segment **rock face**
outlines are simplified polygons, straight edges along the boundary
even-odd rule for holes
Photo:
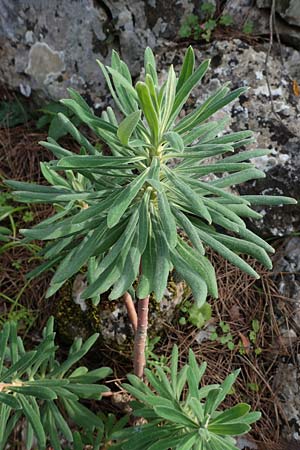
[[[162,0],[119,0],[115,1],[85,0],[80,1],[68,0],[48,2],[44,0],[0,0],[0,57],[1,61],[0,81],[28,96],[33,92],[52,99],[58,99],[66,96],[66,88],[70,86],[92,97],[94,103],[99,101],[104,93],[104,81],[96,62],[96,58],[107,63],[112,49],[119,51],[135,76],[139,71],[145,47],[149,45],[153,48],[161,38],[173,39],[177,36],[181,21],[185,16],[193,11],[195,2],[191,0],[183,0],[166,2]]]
[[[280,1],[275,2],[275,9],[278,14],[288,23],[292,25],[300,26],[300,5],[299,0],[286,0]],[[270,8],[273,0],[257,0],[257,6],[260,8]]]
[[[257,0],[255,5],[252,0],[232,0],[225,5],[225,11],[234,18],[237,27],[241,28],[246,21],[253,23],[253,34],[256,36],[261,36],[268,37],[270,32],[269,26],[270,16],[270,9],[272,4],[272,0]],[[300,5],[299,0],[279,0],[275,2],[276,12],[276,27],[282,41],[283,42],[300,50]],[[273,30],[275,33],[275,29],[273,26]]]
[[[300,325],[300,237],[293,237],[285,243],[279,254],[274,269],[275,274],[280,291],[284,297],[288,299],[293,308],[293,312],[289,321],[290,325],[288,330],[291,342],[288,344],[299,341]],[[300,442],[300,372],[299,368],[300,358],[299,350],[297,344],[290,351],[291,356],[289,361],[283,362],[279,365],[275,381],[279,398],[281,399],[281,405],[285,415],[291,428],[284,427],[283,433],[289,438],[292,437]]]

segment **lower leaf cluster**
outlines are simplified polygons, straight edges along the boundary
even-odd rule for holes
[[[200,383],[206,368],[206,364],[198,365],[194,353],[190,350],[188,363],[178,370],[178,348],[174,345],[171,361],[171,367],[167,370],[157,366],[155,374],[146,368],[145,373],[147,384],[132,374],[128,376],[130,384],[123,384],[124,388],[138,400],[132,403],[134,416],[146,418],[147,424],[119,431],[112,436],[121,442],[111,448],[126,450],[167,450],[171,448],[175,450],[237,450],[233,436],[245,434],[250,430],[250,425],[261,417],[259,412],[250,412],[250,406],[242,403],[223,411],[218,408],[230,392],[239,372],[238,370],[229,375],[221,385],[217,384],[201,387]]]
[[[96,383],[111,373],[111,369],[105,367],[91,371],[82,366],[72,370],[73,366],[87,353],[98,337],[97,333],[83,343],[81,338],[76,339],[70,349],[67,358],[60,364],[55,357],[57,347],[54,342],[55,334],[53,330],[53,318],[50,318],[44,330],[42,342],[32,351],[25,351],[22,339],[17,334],[16,324],[7,322],[0,334],[0,449],[4,450],[10,436],[14,431],[19,423],[25,418],[26,428],[26,449],[31,449],[35,441],[39,450],[45,450],[48,440],[55,450],[62,450],[61,442],[63,438],[69,442],[74,442],[74,436],[66,417],[78,426],[89,429],[94,428],[103,430],[103,421],[80,402],[80,399],[100,399],[102,394],[110,389],[103,385]]]

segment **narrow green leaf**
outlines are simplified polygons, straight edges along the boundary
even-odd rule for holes
[[[52,378],[53,377],[58,375],[62,376],[77,362],[87,353],[94,344],[98,338],[99,337],[99,333],[95,333],[87,339],[84,343],[81,348],[73,353],[68,352],[70,353],[68,357],[61,365],[56,368],[50,373]]]
[[[243,403],[239,403],[241,404],[238,404],[233,407],[226,410],[220,414],[215,418],[210,420],[210,424],[222,423],[225,424],[234,421],[241,418],[249,413],[250,409],[250,405]]]
[[[46,148],[52,152],[57,158],[71,156],[74,154],[72,152],[60,146],[55,140],[48,137],[48,142],[46,141],[39,141],[38,144]]]
[[[238,423],[222,424],[220,423],[216,424],[208,425],[208,430],[212,433],[218,434],[221,435],[229,435],[233,436],[242,435],[250,431],[250,426],[246,424]]]
[[[144,82],[139,81],[136,85],[136,92],[137,90],[140,106],[148,123],[153,139],[154,143],[157,144],[158,142],[158,138],[159,126],[158,117],[153,104],[148,86]]]
[[[146,73],[145,82],[148,87],[153,104],[154,107],[157,113],[159,114],[159,109],[160,109],[157,96],[156,87],[153,80],[152,76],[148,73]],[[151,71],[151,67],[150,65],[150,69]]]
[[[149,186],[149,188],[147,188],[143,196],[139,209],[138,235],[139,237],[138,248],[141,255],[144,253],[147,243],[150,224],[148,223],[150,222],[149,207],[150,195],[152,190]]]
[[[196,194],[194,190],[189,187],[178,175],[177,177],[167,168],[165,172],[169,179],[181,194],[185,198],[188,200],[191,206],[195,211],[197,213],[205,219],[211,224],[212,220],[208,210],[204,204],[199,194]]]
[[[150,47],[146,47],[144,55],[144,66],[147,72],[145,73],[149,73],[153,79],[155,85],[159,84],[158,83],[157,75],[156,70],[156,64],[154,55],[151,48]],[[151,71],[149,67],[149,65],[151,67]]]
[[[94,398],[99,400],[104,392],[108,392],[109,390],[110,389],[102,385],[92,384],[81,384],[75,383],[77,384],[70,384],[67,389],[71,392],[75,393],[78,397],[83,398],[90,399]]]
[[[165,419],[174,423],[179,424],[186,426],[190,428],[196,428],[199,426],[193,421],[185,414],[182,411],[162,406],[157,406],[159,407],[154,407],[155,412],[161,417]]]
[[[259,157],[264,156],[269,154],[273,151],[272,150],[266,149],[257,149],[253,150],[251,150],[235,153],[237,154],[230,156],[227,157],[222,161],[227,162],[234,163],[244,161],[250,159]]]
[[[177,208],[176,207],[172,207],[172,211],[179,223],[179,225],[183,228],[191,242],[196,249],[201,255],[205,255],[205,251],[197,230],[184,213]]]
[[[154,230],[157,251],[156,254],[156,262],[154,270],[153,290],[155,294],[157,301],[161,301],[164,295],[165,291],[167,287],[168,279],[170,268],[170,260],[169,249],[167,243],[167,239],[162,228],[156,226]]]
[[[4,404],[15,410],[17,410],[21,408],[21,406],[17,398],[10,394],[4,392],[6,391],[2,391],[1,393],[0,391],[0,403]]]
[[[41,171],[45,179],[51,184],[58,187],[60,186],[65,188],[70,190],[70,186],[69,182],[59,175],[54,171],[50,169],[46,163],[40,162]]]
[[[2,376],[3,366],[8,341],[10,333],[10,324],[9,322],[5,322],[1,331],[0,336],[0,377]]]
[[[221,388],[219,387],[214,389],[209,390],[204,407],[204,414],[205,418],[209,418],[215,411],[217,407],[218,401],[218,397],[221,392],[222,394]]]
[[[115,84],[118,83],[125,88],[125,89],[130,95],[133,99],[137,100],[137,94],[131,83],[120,73],[116,70],[108,66],[106,66],[106,68],[111,75]]]
[[[93,429],[94,427],[102,429],[103,423],[101,419],[93,413],[87,408],[78,402],[63,399],[63,403],[66,409],[68,415],[76,424],[89,430]]]
[[[250,180],[257,179],[265,178],[265,173],[257,169],[252,168],[254,169],[248,169],[236,174],[229,175],[225,177],[210,182],[209,184],[217,187],[222,188],[239,184],[243,183]]]
[[[146,247],[141,259],[141,272],[139,281],[138,286],[136,291],[137,297],[141,299],[146,297],[153,291],[154,279],[154,272],[153,268],[155,267],[156,261],[156,251],[157,251],[155,243],[154,235],[152,234],[152,230],[149,230],[149,233]]]
[[[120,220],[123,215],[144,184],[148,177],[149,168],[145,170],[138,176],[129,184],[127,186],[116,198],[108,212],[107,219],[107,224],[110,229],[117,224]]]
[[[40,449],[45,449],[46,447],[46,438],[44,430],[39,416],[35,411],[25,396],[19,394],[18,399],[19,401],[22,406],[23,411],[27,419],[31,425],[33,429],[39,445]]]
[[[69,279],[80,270],[83,265],[87,263],[88,259],[94,254],[95,250],[100,243],[103,235],[101,228],[93,231],[80,242],[77,246],[73,248],[61,262],[57,269],[55,274],[51,281],[52,284],[60,283]]]
[[[292,204],[297,204],[297,200],[294,199],[290,197],[279,196],[257,195],[243,195],[242,197],[249,202],[254,205],[263,205],[274,206]]]
[[[120,140],[123,145],[127,145],[131,136],[135,129],[139,121],[141,116],[141,112],[139,111],[135,111],[127,116],[120,124],[118,128],[117,134]]]
[[[10,380],[12,375],[13,375],[18,372],[18,376],[22,376],[20,375],[29,368],[36,355],[37,351],[31,351],[29,352],[28,352],[23,356],[14,364],[7,370],[3,372],[2,373],[0,377],[0,382],[2,382],[6,380]]]
[[[169,202],[166,195],[164,191],[160,191],[162,192],[157,192],[158,203],[159,215],[161,222],[162,228],[166,237],[168,244],[171,249],[176,247],[177,239],[177,231],[176,222],[173,214],[171,210]]]
[[[235,252],[248,254],[252,256],[262,263],[266,267],[269,269],[272,269],[272,262],[264,249],[257,245],[252,242],[247,242],[246,240],[234,238],[234,237],[222,235],[219,234],[214,236],[217,240],[221,242],[229,248]]]
[[[196,416],[199,422],[200,422],[201,424],[204,419],[204,410],[201,403],[198,398],[193,398],[195,397],[191,398],[190,398],[188,403],[190,407],[191,407],[193,412]]]
[[[274,253],[275,251],[268,243],[254,233],[247,229],[243,227],[240,227],[239,230],[239,235],[243,238],[258,245],[265,250],[270,253]]]
[[[173,110],[175,98],[176,90],[176,77],[173,66],[171,65],[169,69],[168,76],[166,84],[164,101],[163,106],[163,111],[160,125],[161,133],[165,133],[164,132],[167,128],[167,124],[169,120],[171,114]]]
[[[208,122],[194,128],[189,131],[182,136],[185,146],[189,145],[196,141],[203,143],[210,139],[215,137],[219,132],[223,131],[225,127],[229,124],[229,120],[227,116],[224,119],[218,120]]]
[[[204,255],[200,255],[183,240],[184,239],[179,239],[177,248],[176,248],[181,256],[186,262],[195,272],[199,273],[200,277],[204,280],[207,286],[209,292],[214,298],[218,298],[218,291],[215,271],[213,266],[208,259]]]
[[[131,245],[129,250],[125,261],[124,268],[120,277],[114,285],[113,289],[110,294],[109,297],[110,300],[114,300],[121,297],[131,286],[134,282],[138,276],[141,254],[138,247],[139,243],[139,237],[137,233]]]
[[[175,269],[179,274],[187,283],[191,287],[193,295],[195,301],[199,307],[205,303],[207,295],[207,286],[205,282],[198,272],[194,271],[190,266],[177,252],[173,251],[171,253],[171,259]]]
[[[179,357],[178,346],[175,344],[173,347],[171,357],[171,384],[173,391],[176,397],[177,387],[177,381],[178,363]]]
[[[186,52],[178,81],[177,83],[176,92],[178,92],[182,86],[191,76],[193,74],[195,59],[193,48],[189,46]]]
[[[67,132],[71,134],[72,137],[92,155],[97,153],[97,150],[93,146],[78,130],[68,117],[67,117],[62,113],[58,113],[57,117],[61,122],[62,123],[64,128]]]
[[[207,60],[202,63],[189,78],[186,79],[186,80],[176,94],[175,100],[173,108],[172,113],[169,120],[168,125],[171,125],[178,115],[189,96],[191,91],[196,87],[203,77],[209,68],[210,60]],[[173,131],[177,131],[176,129]]]
[[[49,388],[48,387],[36,386],[30,386],[25,384],[22,386],[13,386],[9,389],[14,392],[20,393],[27,396],[31,396],[46,400],[52,400],[57,399],[57,397],[56,393]]]
[[[247,88],[239,88],[227,94],[228,90],[227,87],[222,87],[219,91],[210,98],[199,108],[186,116],[181,120],[179,122],[173,130],[181,133],[187,131],[202,122],[203,122],[216,112],[225,106],[233,101],[246,91],[247,91]]]
[[[216,240],[215,238],[204,231],[198,227],[198,232],[201,239],[212,248],[233,264],[235,265],[245,272],[257,279],[260,278],[254,269],[241,258],[230,250],[224,245]],[[196,219],[192,219],[192,222],[197,226]]]
[[[125,169],[132,168],[136,162],[146,159],[142,156],[128,157],[104,156],[78,155],[61,158],[58,162],[56,166],[60,169],[95,169],[100,168]]]
[[[186,383],[188,370],[189,366],[187,365],[185,365],[179,372],[177,376],[177,385],[176,394],[177,400],[180,400],[183,389]]]
[[[178,133],[170,131],[164,134],[163,137],[168,143],[171,149],[176,151],[183,152],[184,150],[184,143],[182,138]]]

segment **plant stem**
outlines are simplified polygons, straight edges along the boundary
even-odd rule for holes
[[[138,300],[138,317],[137,330],[135,335],[134,348],[134,374],[140,378],[144,377],[143,376],[144,368],[146,363],[145,354],[146,343],[147,337],[148,319],[149,295],[146,298]]]
[[[136,334],[138,326],[138,319],[136,309],[133,301],[131,295],[127,292],[125,292],[125,293],[123,296],[124,301],[131,324],[133,328],[134,334]]]
[[[23,383],[21,382],[15,381],[11,383],[0,383],[0,392],[4,391],[5,390],[9,390],[10,387],[21,386],[23,386]]]

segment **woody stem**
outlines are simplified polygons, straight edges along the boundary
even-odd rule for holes
[[[147,338],[148,320],[149,296],[146,297],[146,298],[138,300],[138,315],[137,330],[135,334],[134,349],[134,374],[140,378],[144,377],[143,376],[144,370],[146,362],[145,354],[146,342]]]

